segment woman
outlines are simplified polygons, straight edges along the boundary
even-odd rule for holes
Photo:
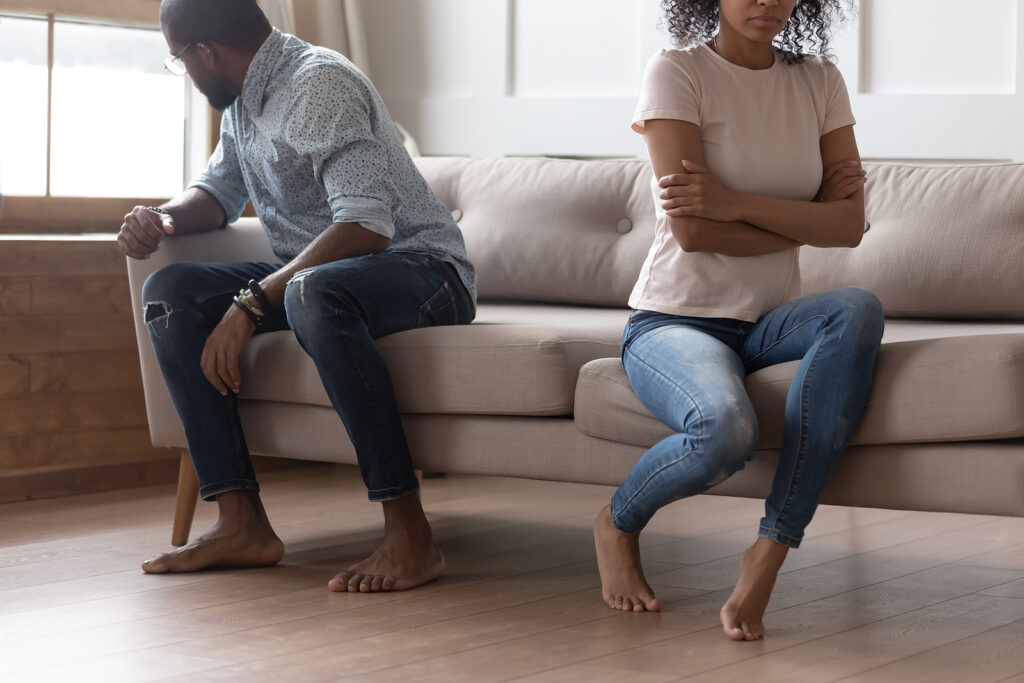
[[[755,543],[741,555],[739,581],[720,614],[725,633],[735,640],[755,640],[764,634],[762,619],[775,579],[789,549],[799,545],[830,472],[859,424],[867,399],[883,324],[882,306],[870,292],[853,288],[799,298],[798,246],[856,247],[864,231],[863,174],[855,141],[848,95],[838,70],[824,58],[803,53],[827,54],[829,25],[843,16],[840,0],[664,0],[670,30],[677,42],[697,45],[687,50],[665,50],[654,56],[646,69],[633,127],[647,139],[657,210],[656,237],[629,301],[633,310],[624,333],[622,359],[633,389],[650,412],[676,432],[645,453],[595,522],[595,538],[604,600],[615,609],[654,612],[662,607],[643,577],[637,535],[660,507],[720,483],[752,458],[757,438],[756,417],[743,385],[746,374],[777,363],[801,360],[788,394],[779,464]]]

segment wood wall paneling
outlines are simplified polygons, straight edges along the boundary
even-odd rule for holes
[[[88,237],[3,239],[0,245],[0,472],[2,501],[173,480],[178,452],[150,445],[124,257],[111,235],[104,238]]]
[[[49,237],[0,237],[0,502],[173,482],[177,479],[179,450],[152,447],[149,436],[125,261],[112,235]],[[303,466],[299,461],[254,457],[257,472]]]

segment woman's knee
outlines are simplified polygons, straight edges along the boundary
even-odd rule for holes
[[[753,456],[758,436],[756,416],[748,402],[732,399],[724,399],[703,415],[700,427],[700,436],[697,442],[697,449],[704,461],[709,487],[719,483],[744,467]]]
[[[851,328],[864,338],[877,341],[881,339],[884,326],[884,309],[878,297],[868,290],[856,287],[849,287],[837,291],[841,314],[846,326]]]
[[[733,400],[718,407],[712,424],[708,425],[706,440],[709,447],[713,447],[715,451],[723,454],[723,459],[728,467],[733,467],[733,471],[742,469],[743,465],[753,454],[758,436],[756,415],[748,402]]]

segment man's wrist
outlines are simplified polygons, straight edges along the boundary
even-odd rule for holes
[[[236,295],[232,300],[232,304],[227,313],[233,317],[241,317],[253,330],[261,325],[261,321],[262,315],[245,304],[243,300],[240,296]]]

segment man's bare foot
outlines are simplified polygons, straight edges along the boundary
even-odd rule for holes
[[[742,553],[739,560],[740,575],[732,594],[720,611],[720,618],[725,633],[734,640],[757,640],[764,636],[763,616],[767,607],[775,581],[788,552],[788,547],[763,537],[759,537],[755,544]]]
[[[381,546],[368,558],[339,573],[328,582],[329,590],[340,592],[376,592],[406,590],[430,582],[442,575],[445,570],[445,561],[440,549],[432,540],[432,532],[423,511],[417,492],[393,500],[383,502],[385,520],[385,537]]]
[[[602,597],[609,606],[615,609],[638,612],[647,611],[660,611],[661,605],[646,580],[642,569],[639,546],[639,534],[630,534],[619,531],[612,524],[609,505],[600,512],[595,521],[593,530],[599,571],[602,585]]]
[[[276,565],[283,558],[285,546],[273,530],[257,493],[252,491],[233,491],[217,496],[221,515],[214,527],[193,542],[174,551],[158,555],[142,563],[142,568],[145,573],[191,572],[214,567],[247,567]]]

